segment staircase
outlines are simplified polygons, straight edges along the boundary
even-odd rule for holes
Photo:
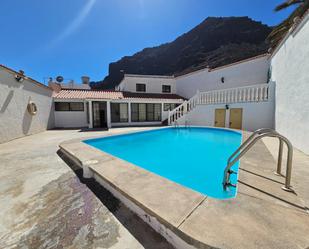
[[[269,84],[257,84],[259,85],[254,85],[242,87],[218,90],[203,92],[197,92],[193,97],[188,100],[184,102],[169,113],[168,120],[168,124],[171,125],[173,124],[182,117],[196,108],[197,105],[202,105],[225,104],[253,102],[264,102],[269,100]]]

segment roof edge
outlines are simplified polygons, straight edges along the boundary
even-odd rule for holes
[[[234,66],[240,64],[245,63],[249,61],[265,57],[269,57],[271,55],[268,53],[265,53],[252,57],[231,63],[221,66],[213,68],[210,68],[206,66],[192,71],[187,73],[176,75],[176,79],[180,77],[184,77],[201,71],[208,70],[208,72],[210,72],[222,69],[228,67]]]
[[[176,77],[173,75],[169,75],[171,76],[165,75],[147,75],[131,74],[124,74],[124,77],[132,77],[147,78],[164,78],[173,79]]]
[[[46,88],[52,91],[53,91],[53,89],[46,85],[28,76],[24,75],[24,79],[27,80],[31,81],[33,83],[38,86]],[[11,73],[20,75],[20,72],[15,71],[15,70],[8,67],[2,64],[0,64],[0,67],[7,71],[9,71]]]
[[[294,23],[294,24],[284,36],[273,50],[271,53],[270,58],[273,58],[275,55],[280,49],[290,36],[299,31],[304,23],[309,20],[309,8],[300,19],[297,23]]]

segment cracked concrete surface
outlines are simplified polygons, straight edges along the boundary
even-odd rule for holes
[[[103,134],[129,131],[142,128],[121,128],[98,132],[79,132],[75,130],[54,130],[14,140],[0,145],[0,229],[0,248],[109,248],[129,249],[142,248],[172,248],[164,239],[114,198],[105,190],[91,183],[93,187],[91,191],[75,174],[71,168],[57,155],[58,144],[66,140],[74,138],[98,136]],[[96,191],[99,199],[91,192]]]

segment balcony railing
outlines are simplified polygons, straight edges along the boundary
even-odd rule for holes
[[[260,84],[258,85],[254,85],[242,87],[218,90],[203,92],[197,92],[193,97],[186,101],[181,105],[176,108],[169,113],[169,117],[168,120],[170,125],[187,113],[191,111],[198,105],[221,104],[241,103],[246,102],[261,102],[269,100],[269,84]]]

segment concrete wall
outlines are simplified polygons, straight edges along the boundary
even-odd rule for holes
[[[0,143],[6,142],[10,140],[44,131],[49,128],[53,128],[54,124],[52,108],[52,90],[29,79],[26,79],[20,83],[15,80],[15,72],[11,71],[0,66]],[[27,108],[28,103],[31,99],[36,105],[38,110],[36,115],[32,115],[28,113]]]
[[[307,15],[299,26],[287,36],[279,48],[274,52],[271,60],[272,80],[276,82],[276,98],[275,121],[275,126],[276,130],[286,136],[291,141],[294,146],[309,155],[309,71],[309,15]]]
[[[273,128],[274,124],[273,116],[274,108],[274,102],[260,102],[258,103],[241,103],[229,104],[229,110],[226,110],[225,127],[229,127],[229,114],[231,108],[243,108],[242,125],[242,130],[254,131],[260,128]],[[225,105],[219,104],[214,105],[199,105],[192,111],[178,120],[179,125],[184,125],[186,120],[189,122],[189,125],[208,126],[215,126],[215,109],[225,109]]]
[[[88,127],[87,116],[87,112],[86,103],[82,100],[55,100],[55,102],[84,102],[84,111],[54,111],[55,121],[55,127],[60,128],[77,128]]]
[[[269,67],[269,63],[268,56],[259,56],[254,59],[246,60],[242,62],[235,63],[231,65],[221,67],[213,70],[205,69],[190,73],[176,78],[177,94],[186,98],[190,98],[196,94],[197,90],[202,91],[208,91],[222,89],[232,88],[266,83],[268,79],[267,78]],[[224,77],[224,83],[220,82],[222,77]]]
[[[170,85],[171,87],[171,93],[176,93],[176,83],[174,78],[172,77],[158,76],[132,76],[128,75],[130,76],[125,76],[123,80],[117,88],[117,90],[123,91],[136,92],[136,84],[140,83],[142,84],[146,84],[146,93],[162,93],[162,85]]]

